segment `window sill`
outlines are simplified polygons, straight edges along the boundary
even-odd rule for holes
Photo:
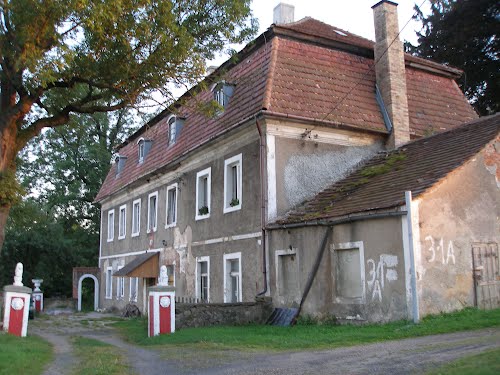
[[[112,238],[110,239],[109,237],[107,240],[108,243],[113,242],[114,239]]]
[[[203,215],[196,215],[195,218],[196,221],[201,220],[202,220],[206,219],[210,217],[210,212],[209,214]]]
[[[228,213],[236,211],[241,210],[241,202],[239,205],[233,206],[224,207],[223,214]]]
[[[165,229],[172,228],[177,226],[177,224],[175,221],[174,223],[168,224],[165,226]]]
[[[120,236],[119,235],[118,240],[122,240],[126,238],[126,235],[122,236]]]
[[[137,237],[141,234],[138,232],[137,233],[133,233],[132,232],[131,237]]]

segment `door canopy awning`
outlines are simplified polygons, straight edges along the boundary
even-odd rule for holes
[[[129,277],[152,278],[157,278],[159,274],[159,252],[148,252],[138,256],[133,260],[127,264],[122,268],[114,273],[113,276],[120,277]]]

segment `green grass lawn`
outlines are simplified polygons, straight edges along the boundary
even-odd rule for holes
[[[51,344],[46,341],[36,336],[29,336],[22,338],[16,336],[0,333],[0,375],[22,374],[33,375],[41,374],[44,367],[53,357]]]
[[[79,360],[79,362],[72,373],[74,375],[114,375],[129,374],[129,368],[125,363],[123,356],[119,353],[119,349],[111,345],[92,339],[78,336],[73,339],[73,346],[75,350],[75,353]]]
[[[494,349],[475,355],[465,357],[438,368],[428,373],[428,375],[452,375],[456,374],[467,375],[495,375],[500,374],[500,349]]]
[[[389,340],[476,329],[496,326],[500,326],[500,309],[486,311],[469,308],[458,312],[429,316],[423,319],[421,323],[416,325],[407,321],[401,321],[384,324],[374,324],[359,326],[341,325],[303,325],[299,324],[293,327],[281,327],[258,325],[223,327],[189,328],[180,330],[171,335],[164,335],[151,338],[147,338],[147,319],[134,319],[114,324],[128,341],[141,345],[197,345],[204,348],[238,349],[243,350],[279,350],[318,349],[331,348]]]

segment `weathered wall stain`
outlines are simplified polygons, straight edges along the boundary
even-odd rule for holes
[[[500,136],[496,142],[489,145],[485,148],[484,155],[484,161],[486,168],[491,174],[495,175],[497,187],[500,188],[500,154],[498,150],[500,147]]]
[[[338,152],[329,152],[314,154],[296,154],[291,156],[286,163],[284,170],[284,182],[286,198],[290,206],[295,206],[315,194],[319,191],[346,176],[363,160],[372,155],[379,149],[378,143],[376,146],[366,147],[350,147]]]

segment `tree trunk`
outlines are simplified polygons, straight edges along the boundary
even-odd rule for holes
[[[5,227],[13,201],[11,199],[12,197],[11,190],[13,186],[12,181],[9,181],[10,177],[9,174],[14,178],[16,170],[15,160],[17,153],[17,127],[15,121],[12,119],[7,118],[6,122],[0,122],[0,190],[5,189],[0,200],[0,252],[1,254],[3,244],[5,237]]]

